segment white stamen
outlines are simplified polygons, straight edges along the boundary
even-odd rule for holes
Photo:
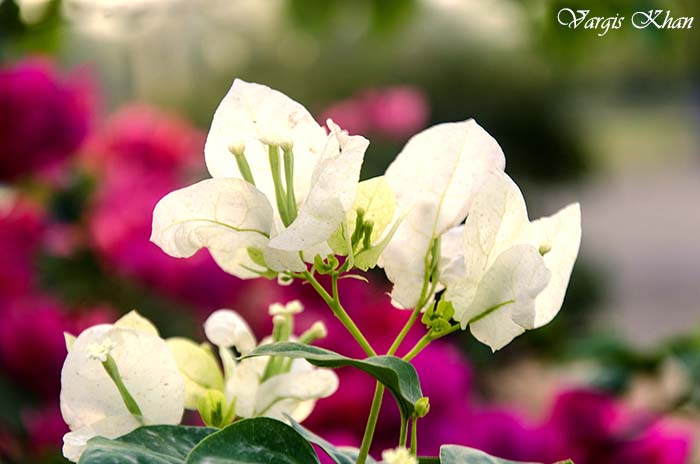
[[[88,358],[102,362],[106,362],[107,357],[116,346],[116,343],[109,338],[105,338],[101,343],[96,343],[92,344],[87,347],[88,354]]]

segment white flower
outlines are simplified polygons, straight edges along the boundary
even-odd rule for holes
[[[426,272],[426,256],[430,251],[431,243],[451,228],[461,223],[468,214],[473,197],[480,187],[487,173],[493,169],[504,170],[505,158],[497,142],[472,119],[463,122],[438,124],[412,137],[388,169],[384,177],[396,196],[399,216],[406,216],[382,255],[379,262],[394,285],[391,294],[393,302],[397,307],[412,308],[418,305]]]
[[[248,417],[265,416],[285,420],[284,414],[288,414],[297,421],[302,421],[312,412],[316,399],[328,397],[338,389],[338,379],[335,373],[328,369],[317,369],[303,359],[294,360],[291,364],[289,371],[262,379],[270,357],[255,357],[237,361],[231,355],[226,345],[218,345],[224,366],[225,376],[225,391],[228,402],[236,401],[236,415],[240,417]],[[231,321],[240,320],[239,326],[227,325],[231,333],[225,338],[220,331],[217,337],[211,338],[207,330],[207,335],[212,343],[216,344],[223,339],[228,341],[233,339],[256,340],[250,329],[235,311],[227,310],[219,310],[209,318],[223,319],[224,315]],[[267,344],[270,339],[262,341]]]
[[[173,357],[164,341],[144,324],[138,324],[140,316],[132,314],[112,325],[104,324],[91,327],[81,333],[72,343],[62,369],[60,402],[62,414],[71,431],[64,436],[64,454],[69,460],[77,461],[86,443],[91,437],[98,435],[108,438],[117,438],[142,425],[165,424],[179,424],[184,409],[185,391],[184,383]],[[141,418],[130,414],[117,387],[106,371],[102,363],[109,356],[114,360],[124,384],[142,412]]]
[[[561,308],[571,272],[578,253],[581,235],[580,208],[578,204],[569,205],[554,215],[529,222],[523,197],[516,184],[503,172],[493,171],[477,194],[465,224],[457,227],[444,236],[441,264],[441,280],[446,288],[444,299],[453,303],[455,310],[454,318],[465,328],[468,324],[473,335],[494,350],[500,349],[526,330],[540,327],[551,321]]]
[[[282,315],[292,315],[301,313],[304,309],[302,303],[298,300],[293,300],[285,305],[278,303],[274,303],[269,306],[269,311],[268,311],[271,316]]]
[[[412,455],[408,449],[403,447],[396,447],[398,448],[386,450],[382,452],[382,464],[418,464],[418,461],[416,457]]]
[[[234,311],[224,309],[213,312],[207,319],[204,324],[205,333],[208,339],[215,345],[222,348],[226,348],[235,347],[239,353],[245,355],[254,349],[256,345],[256,340],[250,328],[247,323],[239,314]]]
[[[359,136],[350,136],[329,120],[330,135],[317,123],[304,107],[280,93],[265,86],[236,80],[215,113],[205,147],[205,156],[208,169],[213,178],[171,193],[162,199],[155,208],[151,240],[173,257],[188,257],[205,246],[224,270],[241,278],[252,278],[269,270],[302,272],[306,269],[299,252],[310,260],[317,254],[325,255],[331,251],[325,242],[337,228],[352,205],[356,192],[361,165],[369,141]],[[273,176],[273,159],[277,176]]]

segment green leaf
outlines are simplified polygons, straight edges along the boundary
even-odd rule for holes
[[[244,357],[263,356],[281,356],[293,358],[303,358],[315,366],[333,368],[351,366],[366,372],[384,385],[392,393],[405,417],[411,417],[415,409],[415,403],[423,396],[417,374],[413,366],[409,363],[395,356],[374,356],[361,360],[349,358],[329,350],[313,346],[290,342],[280,342],[260,346]]]
[[[316,445],[320,448],[337,464],[355,464],[359,453],[359,449],[348,447],[336,447],[326,440],[307,429],[290,417],[291,416],[286,415],[293,428],[309,442]],[[368,456],[366,462],[368,464],[373,464],[377,462]]]
[[[503,464],[539,464],[537,463],[528,463],[503,459],[492,456],[482,451],[462,446],[454,445],[443,445],[440,449],[440,464]],[[558,464],[574,464],[569,460]]]
[[[101,437],[97,437],[90,439],[79,461],[80,464],[183,464],[190,450],[207,436],[217,430],[212,428],[168,425],[158,425],[139,428],[119,438],[112,440]]]
[[[254,463],[267,464],[319,464],[319,460],[310,444],[290,426],[277,420],[263,417],[258,417],[239,421],[204,439],[191,451],[184,464],[250,464]]]

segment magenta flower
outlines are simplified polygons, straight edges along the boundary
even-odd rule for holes
[[[101,181],[106,177],[111,179],[142,174],[164,176],[179,179],[190,173],[199,162],[204,145],[204,134],[189,124],[184,120],[143,104],[130,104],[121,108],[109,118],[105,125],[89,142],[81,158],[85,166],[99,174]]]
[[[13,180],[29,173],[54,167],[63,160],[76,151],[88,133],[91,101],[89,86],[83,78],[76,77],[62,78],[50,62],[37,59],[30,59],[4,69],[0,70],[0,144],[3,152],[0,158],[0,180],[4,181]]]
[[[42,210],[36,205],[23,199],[13,199],[9,205],[0,210],[0,240],[3,244],[3,264],[0,268],[0,297],[5,301],[28,293],[35,284],[34,261],[39,251],[45,224]]]
[[[374,131],[384,135],[388,138],[402,140],[424,128],[427,122],[429,114],[429,106],[425,95],[416,88],[408,86],[398,86],[366,91],[361,97],[366,113]]]
[[[553,461],[571,457],[577,464],[610,464],[624,462],[643,464],[682,464],[688,461],[693,436],[691,431],[678,428],[670,428],[666,420],[651,420],[648,414],[628,410],[605,393],[589,390],[575,390],[561,393],[556,400],[549,421],[545,426],[558,437],[549,459]]]
[[[88,311],[85,316],[73,316],[61,305],[49,298],[28,296],[17,300],[3,300],[0,315],[0,367],[19,384],[42,397],[52,398],[56,397],[60,388],[60,373],[66,352],[63,332],[78,333],[88,325],[92,325],[114,319],[111,311],[103,308],[93,311]]]
[[[375,134],[380,137],[393,140],[403,140],[425,127],[429,116],[429,105],[425,96],[419,89],[409,86],[396,86],[367,90],[362,92],[351,98],[334,103],[323,111],[320,120],[324,121],[328,118],[332,119],[351,133]]]
[[[21,420],[28,437],[27,442],[34,453],[41,453],[42,451],[55,450],[61,446],[63,437],[69,430],[62,417],[59,404],[56,400],[48,403],[22,412]]]

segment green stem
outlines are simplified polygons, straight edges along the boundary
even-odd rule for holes
[[[102,364],[105,370],[116,386],[129,413],[139,418],[143,415],[137,403],[128,390],[122,379],[115,361],[112,356],[108,354],[105,361]]]
[[[278,147],[274,145],[270,145],[268,151],[269,161],[275,190],[276,200],[280,216],[285,227],[291,223],[287,209],[286,193],[285,193],[281,178],[279,154]]]
[[[400,437],[398,446],[400,447],[404,447],[406,446],[407,434],[407,424],[408,420],[405,416],[404,418],[404,414],[402,411],[401,416]]]
[[[389,355],[395,354],[398,349],[406,336],[418,318],[421,312],[421,307],[417,306],[413,311],[410,317],[390,347],[387,353]]]
[[[287,211],[290,223],[296,219],[297,215],[297,207],[294,188],[294,158],[292,150],[285,149],[283,155],[286,186]]]
[[[236,152],[232,154],[234,154],[237,164],[240,173],[244,180],[251,184],[255,187],[255,183],[252,172],[246,158],[244,154]]]
[[[357,464],[364,464],[368,456],[379,414],[383,397],[384,387],[381,383],[377,382],[367,423],[361,444],[360,450],[358,455]]]
[[[436,334],[432,332],[429,332],[422,337],[416,344],[402,359],[409,362],[416,356],[426,347],[428,346],[431,341],[436,340],[454,332],[460,329],[459,323],[453,325],[447,330],[439,334]]]
[[[354,322],[347,313],[338,300],[337,289],[337,274],[333,273],[333,284],[334,296],[332,297],[315,278],[310,272],[304,271],[303,276],[306,281],[310,283],[317,292],[324,300],[334,314],[341,322],[349,333],[352,335],[368,356],[376,356],[376,352],[371,346],[365,337]]]
[[[411,454],[415,456],[417,453],[417,427],[418,419],[419,418],[415,417],[412,419],[411,438],[411,449],[410,447]]]

